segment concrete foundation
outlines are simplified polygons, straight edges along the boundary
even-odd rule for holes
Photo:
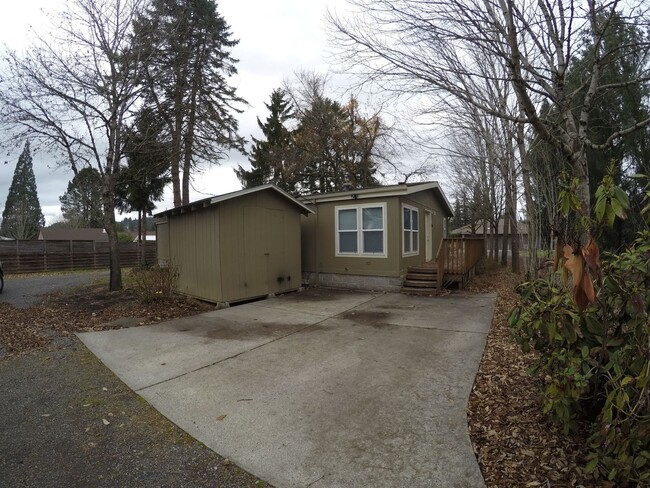
[[[402,279],[398,277],[376,276],[370,276],[347,274],[325,273],[303,272],[303,282],[312,286],[319,285],[324,287],[353,289],[392,292],[400,292],[402,285]]]

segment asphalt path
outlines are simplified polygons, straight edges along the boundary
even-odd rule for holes
[[[64,290],[92,283],[96,280],[108,276],[109,271],[105,270],[99,271],[85,271],[69,273],[54,274],[27,276],[22,275],[14,277],[11,275],[5,275],[4,280],[4,289],[0,296],[0,303],[8,303],[20,308],[26,308],[41,303],[44,299],[44,295],[50,293]]]

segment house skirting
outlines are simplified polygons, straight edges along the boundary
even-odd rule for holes
[[[318,285],[326,287],[384,291],[391,292],[399,292],[402,286],[402,279],[398,277],[374,276],[328,273],[303,272],[303,283],[313,286]]]

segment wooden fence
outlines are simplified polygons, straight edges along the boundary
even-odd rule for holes
[[[28,273],[50,271],[61,271],[85,269],[100,269],[109,267],[109,247],[108,242],[61,240],[18,240],[16,241],[0,241],[0,260],[6,273]],[[134,266],[139,263],[139,243],[126,242],[128,243],[119,243],[120,255],[120,264],[125,267]],[[145,248],[145,256],[147,263],[156,264],[156,243],[150,241],[142,244]]]
[[[478,262],[484,254],[484,242],[483,238],[469,238],[459,237],[457,238],[444,238],[441,242],[436,258],[438,269],[438,284],[439,290],[443,285],[443,280],[447,280],[460,283],[462,289],[475,272],[475,268]]]

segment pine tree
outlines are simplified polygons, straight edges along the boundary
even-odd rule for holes
[[[100,173],[94,168],[87,167],[81,169],[68,184],[66,193],[59,197],[61,204],[61,210],[66,223],[73,227],[88,227],[99,228],[103,227],[102,192],[102,181]]]
[[[377,166],[375,159],[376,145],[383,126],[378,116],[366,117],[360,115],[357,101],[353,98],[345,105],[322,95],[314,98],[306,109],[301,113],[295,134],[294,167],[299,188],[302,193],[323,193],[343,190],[349,185],[355,188],[371,187],[378,183],[376,178]]]
[[[237,135],[238,123],[233,114],[242,112],[236,107],[245,101],[237,96],[235,88],[229,85],[228,78],[237,73],[235,60],[229,52],[239,41],[232,39],[230,27],[218,11],[214,0],[152,0],[145,14],[135,23],[136,43],[146,62],[141,73],[147,97],[155,103],[158,116],[165,122],[170,142],[170,163],[174,206],[189,203],[190,176],[200,162],[214,163],[224,158],[230,149],[243,150],[243,140]]]
[[[4,236],[22,240],[36,239],[41,228],[45,225],[45,221],[38,198],[35,177],[33,170],[32,158],[28,141],[18,159],[2,216],[2,224],[0,228],[0,233]]]
[[[292,112],[291,102],[285,98],[285,91],[276,88],[271,94],[270,103],[264,103],[270,113],[264,124],[257,118],[258,125],[265,137],[264,141],[253,138],[253,146],[249,160],[252,170],[246,170],[240,166],[235,171],[244,188],[249,188],[272,182],[287,191],[293,191],[295,184],[291,175],[291,170],[287,167],[288,161],[288,152],[291,146],[292,134],[284,124],[293,117]]]
[[[146,107],[140,110],[136,117],[134,126],[128,129],[127,141],[125,149],[128,165],[119,172],[116,192],[117,202],[116,206],[121,210],[138,212],[138,241],[142,242],[142,235],[147,233],[143,227],[143,219],[155,209],[154,203],[162,198],[165,186],[169,183],[169,143],[163,139],[164,125],[156,116],[156,112],[150,108]],[[144,249],[141,247],[141,264],[144,264]]]

